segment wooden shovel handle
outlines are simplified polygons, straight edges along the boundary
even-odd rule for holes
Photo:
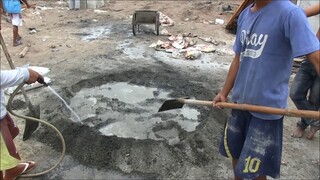
[[[186,104],[190,104],[208,106],[219,106],[223,108],[234,109],[249,111],[261,113],[271,114],[288,116],[295,117],[301,117],[313,119],[320,119],[320,111],[301,110],[293,109],[286,109],[276,108],[263,106],[244,104],[240,104],[225,102],[220,102],[216,103],[216,105],[213,104],[213,101],[207,101],[188,99],[182,99],[181,101]]]

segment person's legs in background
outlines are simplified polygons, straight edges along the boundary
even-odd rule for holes
[[[314,105],[309,102],[307,98],[308,92],[312,85],[314,81],[314,77],[313,72],[314,71],[313,64],[308,61],[309,60],[303,60],[301,64],[300,68],[295,77],[290,88],[290,97],[298,109],[303,110],[317,110],[317,109]],[[307,119],[303,118],[301,118],[301,119],[297,124],[297,126],[292,135],[292,137],[301,138],[303,135],[305,130],[309,125]]]
[[[309,99],[310,103],[312,103],[316,108],[316,110],[320,110],[320,82],[319,75],[318,77],[316,73],[315,75],[315,79],[313,84],[310,90]],[[311,127],[309,132],[307,136],[307,139],[312,140],[314,136],[317,131],[320,130],[320,120],[318,119],[314,119],[312,120],[307,120],[307,122]]]
[[[79,10],[80,8],[80,0],[68,0],[69,8],[69,10]]]
[[[21,38],[18,31],[18,26],[13,25],[13,46],[17,46],[21,44],[20,38],[21,40]]]
[[[21,36],[19,34],[19,28],[17,27],[22,26],[22,19],[21,14],[10,14],[11,20],[13,27],[13,46],[17,46],[23,43],[21,41]]]
[[[69,10],[70,10],[74,9],[75,3],[75,1],[73,0],[68,0]]]
[[[79,10],[80,8],[80,0],[75,0],[75,7],[74,5],[75,10]]]

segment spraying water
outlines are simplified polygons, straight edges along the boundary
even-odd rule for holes
[[[67,103],[56,91],[49,86],[47,86],[51,92],[57,96],[60,100],[62,100],[65,105],[77,119],[79,123],[80,122],[82,125],[83,123],[81,121],[80,117],[75,113],[75,112]]]

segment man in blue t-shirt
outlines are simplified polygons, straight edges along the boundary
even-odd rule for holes
[[[293,58],[306,55],[308,60],[315,65],[317,73],[319,74],[320,60],[319,42],[312,30],[302,9],[292,3],[288,0],[255,0],[254,3],[247,7],[240,15],[238,19],[237,35],[234,47],[235,56],[232,62],[224,85],[222,89],[214,99],[215,102],[227,101],[227,97],[232,89],[232,101],[236,103],[241,103],[273,107],[278,108],[286,108],[287,104],[288,90],[288,84],[293,63]],[[227,124],[224,131],[219,149],[221,154],[232,159],[233,166],[235,175],[235,179],[243,178],[250,179],[260,178],[265,180],[267,175],[275,178],[279,178],[282,150],[283,120],[283,116],[259,113],[237,110],[232,110],[232,115]]]

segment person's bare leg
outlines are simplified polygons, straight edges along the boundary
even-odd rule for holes
[[[17,46],[21,44],[19,37],[20,38],[21,38],[18,32],[18,26],[13,25],[13,46]]]
[[[260,177],[256,178],[256,180],[267,180],[266,176],[258,176]]]
[[[295,138],[301,138],[303,136],[305,129],[304,129],[300,127],[298,125],[294,131],[291,136]]]
[[[235,168],[237,164],[238,160],[239,159],[232,159],[232,162],[234,174],[234,180],[241,180],[241,178],[236,176],[235,173]]]
[[[313,127],[311,126],[310,130],[306,138],[309,140],[312,140],[315,134],[319,129],[320,131],[320,127]]]

